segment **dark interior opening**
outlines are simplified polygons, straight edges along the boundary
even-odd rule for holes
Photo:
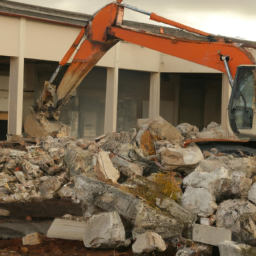
[[[5,141],[7,139],[6,134],[7,136],[7,131],[8,121],[6,120],[0,120],[0,141]]]
[[[218,246],[213,246],[212,249],[212,256],[220,256],[220,254]]]

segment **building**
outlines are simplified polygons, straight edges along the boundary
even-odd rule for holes
[[[159,114],[174,125],[185,122],[195,125],[201,129],[212,121],[222,124],[225,130],[229,130],[227,115],[227,110],[230,88],[226,75],[216,70],[132,44],[125,42],[120,42],[103,57],[83,81],[71,101],[62,109],[61,120],[72,127],[72,134],[79,137],[92,138],[106,132],[118,130],[128,130],[136,126],[136,119],[153,117]],[[0,125],[0,139],[5,139],[7,134],[22,134],[24,121],[30,110],[30,106],[39,95],[44,85],[44,81],[49,80],[57,65],[73,42],[80,30],[91,16],[82,14],[0,0]],[[58,85],[65,71],[65,66],[54,83]],[[145,25],[148,29],[159,31],[160,26]],[[142,24],[126,21],[131,25],[137,27]],[[176,30],[169,28],[172,33]]]

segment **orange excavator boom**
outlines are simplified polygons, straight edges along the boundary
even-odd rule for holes
[[[229,74],[229,80],[231,84],[235,75],[237,67],[242,64],[247,65],[255,64],[255,59],[253,53],[256,47],[251,45],[242,44],[223,37],[216,36],[167,19],[150,12],[144,11],[126,4],[122,4],[122,0],[110,4],[98,11],[85,28],[82,29],[77,38],[60,63],[56,71],[50,80],[46,85],[41,97],[34,108],[34,112],[48,112],[51,108],[51,114],[47,113],[44,117],[57,120],[60,106],[67,103],[70,98],[83,79],[109,49],[113,47],[118,41],[122,40],[145,47],[170,55],[218,70]],[[186,36],[179,36],[172,34],[164,34],[164,28],[160,29],[159,33],[154,33],[130,27],[123,26],[124,8],[134,9],[133,10],[147,15],[153,20],[173,26],[188,32]],[[63,67],[75,52],[74,57],[59,86],[55,95],[49,96],[55,90],[51,86],[61,67]],[[195,39],[191,39],[190,34],[199,36]],[[49,105],[49,99],[52,101]]]

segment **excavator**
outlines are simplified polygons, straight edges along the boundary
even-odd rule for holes
[[[145,47],[208,67],[215,69],[227,74],[232,90],[228,107],[229,121],[232,131],[240,138],[245,138],[248,140],[256,140],[255,94],[256,82],[256,43],[253,42],[213,35],[162,17],[152,12],[148,12],[126,4],[122,0],[118,0],[107,5],[96,13],[81,30],[74,42],[63,58],[59,63],[59,65],[49,81],[45,82],[44,88],[40,97],[31,108],[31,113],[27,118],[25,124],[25,132],[31,136],[36,137],[45,136],[54,134],[58,136],[66,136],[69,132],[69,127],[58,122],[61,107],[67,103],[83,79],[103,56],[110,49],[121,40]],[[178,28],[178,31],[187,33],[165,33],[164,27],[160,27],[158,32],[151,32],[123,25],[124,11],[126,8],[149,16],[151,20]],[[58,87],[56,87],[53,83],[60,70],[71,58],[73,58]]]

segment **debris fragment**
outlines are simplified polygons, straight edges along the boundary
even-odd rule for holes
[[[135,242],[132,246],[133,253],[136,255],[140,255],[145,253],[149,253],[155,251],[155,250],[160,251],[165,251],[166,249],[166,245],[164,241],[161,236],[156,233],[152,232],[146,232],[146,233],[138,235]]]
[[[24,237],[23,237],[22,241],[23,245],[32,245],[41,244],[43,241],[43,237],[45,237],[38,233],[31,233],[33,234],[29,234]]]
[[[256,245],[256,227],[255,223],[256,215],[256,206],[246,200],[236,199],[234,200],[227,200],[221,203],[218,207],[216,215],[216,227],[223,227],[232,231],[232,240],[236,242],[243,243],[250,245]]]
[[[120,217],[117,212],[112,212],[108,213],[103,213],[98,215],[94,215],[86,224],[84,232],[83,237],[84,244],[86,248],[116,248],[122,246],[129,246],[131,240],[126,240],[125,235],[125,230]]]
[[[204,225],[197,224],[193,224],[193,237],[192,235],[193,241],[211,245],[218,246],[219,243],[223,241],[231,241],[232,231],[224,228],[220,228],[212,227]]]
[[[51,226],[50,227],[47,233],[47,237],[52,238],[66,239],[73,240],[77,240],[82,241],[85,227],[85,222],[81,222],[74,220],[59,219],[55,219]]]
[[[10,211],[2,209],[0,209],[0,216],[5,216],[6,217],[10,215]]]
[[[119,180],[120,175],[119,171],[115,168],[114,167],[109,157],[109,155],[108,153],[101,150],[98,155],[97,162],[94,168],[94,170],[96,174],[99,179],[100,180],[104,182],[111,181],[115,184],[117,184],[118,178]]]
[[[256,247],[248,246],[250,245],[236,243],[231,241],[224,241],[220,243],[219,243],[218,247],[219,247],[220,256],[252,256],[256,255]]]

